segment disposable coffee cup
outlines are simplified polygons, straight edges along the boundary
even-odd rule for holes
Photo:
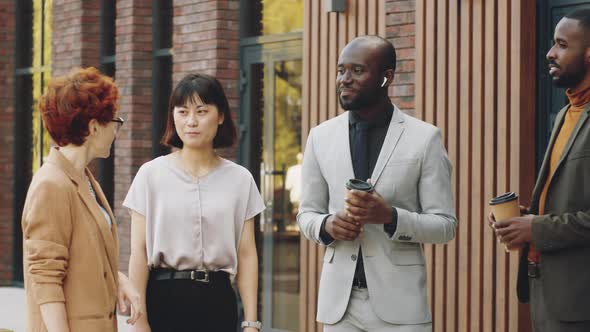
[[[490,200],[489,204],[492,212],[496,221],[500,221],[505,220],[509,218],[516,217],[520,216],[520,212],[518,196],[513,192],[507,192]],[[504,246],[505,251],[509,252],[508,247]]]
[[[351,179],[346,182],[345,187],[349,190],[357,190],[366,192],[370,193],[374,191],[374,188],[372,184],[368,182],[358,179]],[[360,237],[363,237],[363,234],[361,233]]]
[[[520,212],[518,196],[513,192],[507,192],[490,200],[489,204],[492,212],[493,212],[496,221],[501,221],[509,218],[516,217],[520,216]]]
[[[351,179],[347,181],[345,185],[348,190],[353,190],[351,189],[368,192],[372,192],[374,189],[373,185],[365,181],[358,179]]]

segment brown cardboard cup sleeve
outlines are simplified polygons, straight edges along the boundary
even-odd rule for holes
[[[518,196],[513,192],[507,192],[490,200],[489,204],[496,221],[499,221],[514,217],[520,216],[520,212]]]

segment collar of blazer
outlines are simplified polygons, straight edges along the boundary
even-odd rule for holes
[[[405,115],[393,104],[393,112],[386,135],[372,174],[371,175],[371,182],[376,185],[383,171],[395,149],[400,138],[404,130]],[[349,118],[348,117],[350,112],[346,112],[342,122],[345,131],[348,135]],[[344,155],[349,156],[350,164],[350,168],[352,171],[352,161],[350,158],[350,145],[346,143],[347,150]],[[345,142],[349,143],[348,138]]]
[[[570,106],[569,104],[562,108],[556,117],[555,122],[548,146],[546,151],[544,157],[536,184],[533,193],[533,202],[536,202],[545,183],[547,176],[549,176],[550,152],[553,148],[556,139],[558,135],[566,113]],[[590,102],[585,107],[576,124],[560,158],[558,161],[554,172],[557,173],[567,156],[575,140],[581,129],[585,124],[590,116]]]
[[[87,167],[84,174],[79,172],[59,150],[57,147],[52,147],[46,161],[47,162],[53,164],[65,173],[77,187],[77,192],[84,204],[90,212],[99,229],[102,236],[114,280],[118,280],[117,274],[118,272],[118,248],[117,225],[112,211],[105,196],[97,182]],[[86,176],[87,176],[94,189],[97,198],[108,213],[113,222],[110,228],[101,210],[91,193],[87,185]]]

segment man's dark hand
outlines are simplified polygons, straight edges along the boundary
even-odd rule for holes
[[[392,219],[393,208],[386,202],[380,194],[375,191],[370,193],[357,190],[350,190],[346,193],[345,202],[346,202],[345,209],[346,213],[355,221],[361,224],[383,224],[390,223]]]
[[[326,221],[325,228],[326,232],[328,232],[332,238],[336,240],[351,241],[355,240],[362,231],[362,227],[360,223],[356,222],[351,218],[347,216],[342,211],[337,213],[329,216]]]
[[[490,211],[489,215],[488,216],[488,226],[492,228],[493,229],[495,229],[495,225],[496,221],[494,214]],[[527,206],[520,205],[519,207],[521,216],[525,215],[529,213],[529,207],[525,207]]]
[[[520,248],[532,241],[532,222],[534,215],[527,215],[519,217],[515,217],[500,221],[496,221],[493,225],[496,235],[500,242],[504,243],[508,249],[513,249]]]

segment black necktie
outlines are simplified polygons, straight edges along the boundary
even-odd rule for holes
[[[356,127],[353,143],[354,154],[353,155],[353,165],[355,176],[358,179],[365,181],[369,178],[368,134],[368,130],[369,126],[368,122],[356,122],[355,129]],[[360,246],[359,248],[357,264],[355,269],[353,285],[359,286],[364,284],[366,288],[366,280],[364,268],[362,249]]]
[[[356,130],[353,143],[354,154],[353,163],[353,167],[356,178],[365,181],[369,178],[369,174],[368,137],[368,130],[369,126],[368,122],[361,121],[356,123]]]

